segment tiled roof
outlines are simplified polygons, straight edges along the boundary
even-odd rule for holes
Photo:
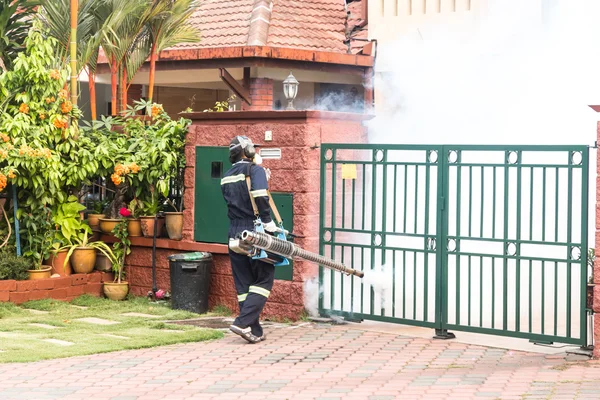
[[[201,2],[200,8],[191,18],[191,23],[197,27],[201,33],[201,39],[200,43],[189,43],[176,46],[176,48],[198,48],[234,46],[245,46],[247,43],[250,24],[250,15],[252,11],[254,0],[206,0]]]
[[[266,46],[343,53],[349,53],[348,37],[366,37],[366,28],[352,30],[361,21],[359,0],[349,4],[350,15],[345,11],[345,0],[273,0],[266,42]],[[192,22],[201,31],[201,42],[178,45],[176,49],[197,48],[212,48],[248,45],[252,11],[256,0],[206,0],[201,3],[199,10],[192,16]],[[366,42],[362,41],[350,41],[351,53],[357,54]]]
[[[335,52],[347,52],[348,47],[343,43],[346,39],[345,25],[346,21],[346,14],[343,0],[274,0],[267,45],[275,47],[290,47],[311,50],[317,50]]]

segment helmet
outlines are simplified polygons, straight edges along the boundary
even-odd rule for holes
[[[242,154],[246,157],[250,159],[254,158],[256,154],[255,145],[248,137],[244,136],[237,136],[231,140],[229,147],[229,157],[231,162],[235,162],[242,158]]]

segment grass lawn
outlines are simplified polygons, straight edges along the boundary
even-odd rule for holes
[[[51,300],[30,301],[20,306],[9,303],[0,303],[0,363],[13,362],[26,362],[123,350],[145,348],[187,342],[195,342],[222,338],[224,334],[220,331],[165,323],[161,321],[197,318],[201,315],[179,310],[173,310],[164,304],[151,303],[145,298],[135,298],[120,302],[84,295],[69,303]],[[96,318],[117,322],[116,324],[104,325],[78,321],[83,318]],[[127,313],[135,313],[148,314],[156,317],[123,316]],[[43,324],[42,326],[30,324]]]

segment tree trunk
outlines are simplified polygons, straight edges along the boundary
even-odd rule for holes
[[[97,111],[96,98],[95,77],[95,73],[90,71],[89,72],[89,89],[90,101],[91,117],[92,121],[98,120],[97,119]]]
[[[117,77],[118,71],[117,66],[116,59],[113,58],[111,62],[111,113],[113,116],[117,116]]]
[[[127,92],[128,94],[127,85],[127,75],[126,64],[124,64],[123,67],[121,83],[121,109],[120,107],[121,112],[125,112],[127,109]]]
[[[150,102],[152,102],[153,96],[155,78],[156,64],[158,53],[157,55],[156,49],[156,45],[157,44],[153,43],[151,52],[150,65],[149,77],[148,100]]]
[[[78,73],[77,68],[77,32],[78,4],[78,0],[71,0],[70,5],[70,22],[71,26],[70,45],[70,53],[71,75],[71,101],[73,105],[77,105],[78,94],[77,93],[77,77]]]

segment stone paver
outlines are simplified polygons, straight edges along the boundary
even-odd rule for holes
[[[58,329],[59,327],[51,325],[40,323],[30,323],[28,325],[40,328],[48,329],[50,330],[54,329]]]
[[[128,313],[124,313],[120,315],[125,316],[132,317],[151,318],[160,318],[160,316],[142,313],[132,312]]]
[[[130,337],[123,336],[119,335],[107,334],[100,334],[100,336],[109,337],[109,338],[122,339],[130,339]]]
[[[38,362],[34,364],[0,364],[0,400],[30,399],[101,400],[116,399],[140,400],[165,399],[345,399],[389,400],[394,399],[502,399],[600,399],[600,362],[561,354],[550,355],[495,349],[449,341],[439,341],[361,330],[359,325],[335,326],[310,324],[294,329],[285,328],[267,329],[268,341],[251,346],[235,335],[227,335],[223,340],[173,345],[159,348],[127,351]],[[46,378],[61,370],[64,377]]]
[[[27,309],[31,314],[38,315],[45,315],[50,313],[47,311],[38,310],[34,309]]]
[[[100,318],[92,317],[88,317],[84,318],[81,318],[73,320],[75,321],[87,323],[99,325],[112,325],[119,324],[119,322],[115,321],[108,320]]]
[[[57,339],[43,339],[43,341],[49,343],[61,346],[68,346],[75,345],[73,344],[75,343]]]

